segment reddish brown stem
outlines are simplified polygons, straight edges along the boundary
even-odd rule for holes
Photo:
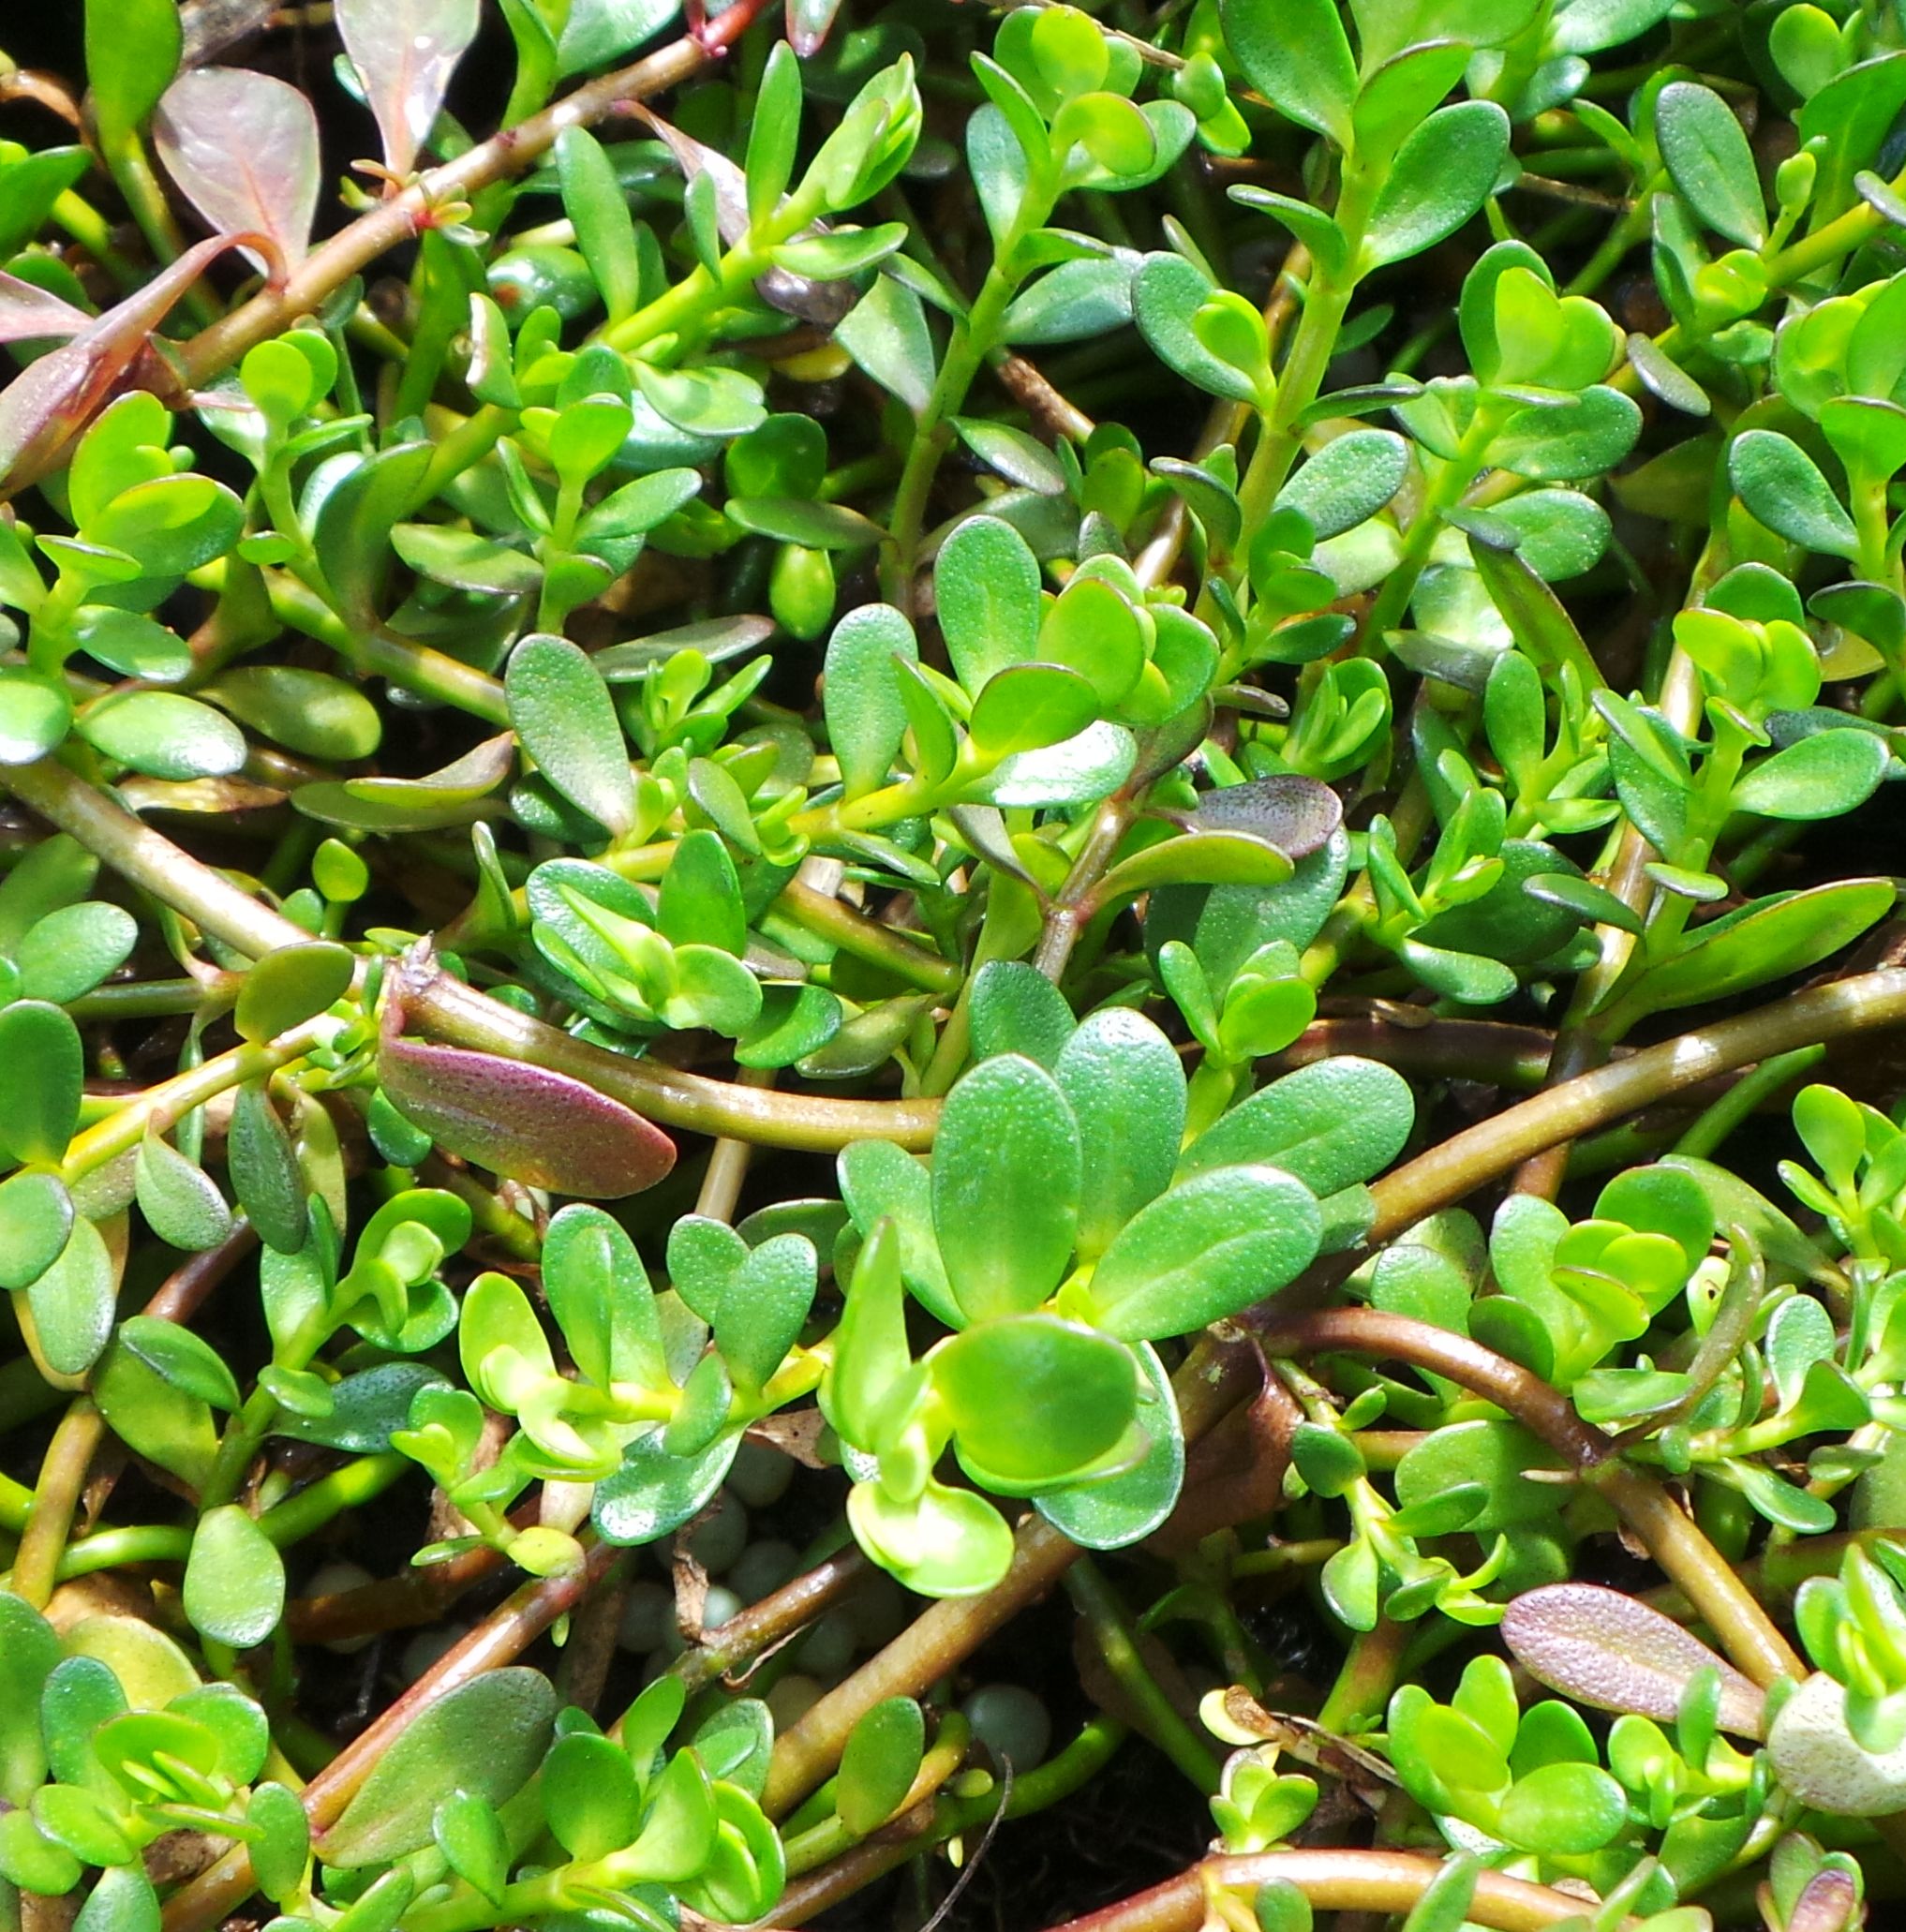
[[[1500,1406],[1551,1447],[1611,1503],[1695,1607],[1738,1668],[1764,1687],[1784,1676],[1802,1677],[1806,1670],[1758,1601],[1686,1512],[1678,1508],[1656,1481],[1616,1457],[1612,1438],[1581,1419],[1564,1395],[1528,1370],[1465,1337],[1407,1317],[1356,1306],[1271,1319],[1260,1340],[1267,1354],[1303,1356],[1343,1350],[1409,1363],[1452,1379]]]

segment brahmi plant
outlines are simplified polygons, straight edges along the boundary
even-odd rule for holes
[[[0,1932],[607,1932],[807,1925],[1123,1931],[1853,1931],[1906,1895],[1906,982],[1897,914],[1906,710],[1906,7],[1894,0],[89,0],[0,31]]]

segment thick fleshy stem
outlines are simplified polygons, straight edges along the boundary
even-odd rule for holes
[[[1377,1216],[1364,1245],[1377,1247],[1437,1209],[1449,1205],[1548,1147],[1582,1136],[1708,1078],[1805,1047],[1854,1033],[1906,1022],[1906,971],[1888,969],[1847,977],[1661,1043],[1544,1091],[1447,1139],[1373,1185]]]
[[[104,1421],[90,1397],[81,1396],[72,1403],[49,1445],[8,1583],[10,1590],[37,1608],[44,1608],[52,1595],[86,1473],[104,1435]]]
[[[831,1773],[856,1721],[874,1704],[890,1696],[916,1696],[1053,1585],[1081,1553],[1078,1547],[1038,1515],[1030,1512],[1017,1532],[1014,1557],[1006,1577],[983,1596],[935,1600],[898,1639],[821,1699],[776,1742],[762,1803],[769,1817],[782,1817]]]
[[[1288,1850],[1209,1859],[1166,1883],[1054,1928],[1052,1932],[1197,1932],[1204,1923],[1208,1887],[1251,1895],[1266,1883],[1282,1880],[1298,1886],[1317,1911],[1355,1910],[1401,1915],[1409,1911],[1442,1869],[1443,1860],[1429,1853],[1330,1848]],[[1469,1922],[1503,1932],[1536,1932],[1583,1916],[1583,1900],[1541,1885],[1484,1869],[1466,1915]]]
[[[1094,1561],[1084,1557],[1068,1571],[1065,1583],[1090,1639],[1128,1703],[1139,1727],[1194,1785],[1208,1797],[1218,1791],[1221,1777],[1219,1762],[1202,1735],[1184,1717],[1153,1674],[1118,1596]]]
[[[845,1854],[812,1872],[792,1878],[774,1912],[775,1929],[804,1925],[822,1911],[866,1888],[878,1878],[947,1839],[987,1825],[1001,1805],[996,1788],[966,1797],[941,1796],[921,1823],[917,1813],[908,1812]],[[1128,1734],[1125,1725],[1101,1714],[1089,1720],[1064,1750],[1033,1770],[1014,1776],[1003,1810],[1008,1821],[1048,1808],[1080,1789],[1109,1761]],[[764,1925],[753,1932],[771,1932]]]

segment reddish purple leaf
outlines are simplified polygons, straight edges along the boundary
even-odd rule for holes
[[[1576,1701],[1599,1708],[1673,1721],[1688,1685],[1702,1667],[1714,1667],[1720,1676],[1720,1725],[1733,1733],[1758,1738],[1763,1725],[1764,1695],[1752,1682],[1669,1617],[1624,1593],[1597,1585],[1571,1583],[1535,1588],[1509,1604],[1500,1631],[1512,1656],[1537,1681]]]
[[[212,229],[222,232],[253,230],[272,235],[288,265],[306,255],[320,182],[320,135],[313,108],[300,90],[277,79],[246,69],[207,67],[183,74],[162,96],[153,126],[157,150],[169,172]]]
[[[840,7],[841,0],[786,0],[786,31],[789,41],[797,56],[806,59],[818,52],[825,42]]]
[[[217,255],[233,246],[256,245],[269,256],[277,246],[270,235],[247,232],[212,237],[199,243],[127,299],[74,332],[69,341],[33,363],[0,393],[0,494],[22,455],[41,443],[48,454],[79,432],[150,349],[151,333]],[[154,377],[165,374],[155,356]]]
[[[84,311],[54,294],[19,277],[0,272],[0,342],[72,336],[85,328],[95,320]]]
[[[724,245],[732,247],[747,233],[751,224],[745,171],[729,157],[693,139],[638,102],[625,103],[631,112],[650,126],[670,149],[689,185],[705,173],[713,180],[717,230]],[[775,266],[756,279],[756,292],[776,308],[829,328],[838,325],[859,299],[859,290],[847,280],[821,281]],[[801,231],[801,240],[831,232],[827,222],[816,220]]]
[[[361,80],[383,141],[385,167],[399,176],[408,175],[437,118],[455,66],[474,37],[479,24],[479,0],[336,0],[335,17],[348,53]]]
[[[383,1003],[378,1064],[379,1083],[393,1105],[444,1150],[529,1185],[589,1199],[616,1198],[645,1190],[664,1178],[675,1164],[676,1149],[666,1135],[629,1107],[568,1076],[484,1053],[403,1038],[405,980],[431,970],[428,959],[410,958],[392,968]]]

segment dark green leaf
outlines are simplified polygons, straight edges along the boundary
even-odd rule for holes
[[[433,1818],[439,1804],[456,1791],[467,1791],[499,1806],[514,1795],[540,1763],[551,1738],[558,1705],[555,1691],[542,1672],[514,1666],[489,1671],[427,1704],[392,1743],[337,1821],[322,1835],[319,1850],[326,1864],[348,1870],[383,1864],[431,1843]]]
[[[1276,508],[1294,508],[1303,514],[1320,541],[1355,528],[1388,504],[1402,484],[1408,467],[1408,447],[1402,437],[1383,429],[1353,429],[1326,442],[1296,473],[1276,498]]]
[[[1441,108],[1422,123],[1403,142],[1374,205],[1363,240],[1362,260],[1370,265],[1383,265],[1415,256],[1455,232],[1482,207],[1495,187],[1508,153],[1509,119],[1494,101],[1471,100]]]
[[[95,1225],[82,1216],[74,1219],[67,1242],[56,1260],[27,1287],[27,1301],[37,1338],[39,1354],[52,1371],[64,1375],[82,1375],[98,1359],[112,1332],[118,1285],[113,1256]]]
[[[1075,1542],[1091,1549],[1123,1549],[1153,1533],[1167,1520],[1177,1502],[1184,1482],[1185,1453],[1183,1427],[1169,1375],[1150,1344],[1129,1345],[1139,1372],[1136,1419],[1149,1445],[1140,1461],[1109,1476],[1098,1476],[1078,1484],[1043,1492],[1035,1501],[1039,1512]]]
[[[975,1061],[1005,1053],[1019,1053],[1051,1072],[1076,1024],[1070,1006],[1049,979],[1024,961],[992,960],[982,966],[972,986],[969,1013]]]
[[[241,1036],[255,1042],[270,1042],[329,1009],[350,990],[356,961],[348,948],[325,940],[278,948],[263,957],[246,975],[232,1018]]]
[[[306,1188],[290,1136],[270,1100],[265,1082],[250,1080],[240,1087],[235,1097],[228,1142],[227,1158],[232,1191],[259,1236],[268,1246],[287,1254],[299,1252],[306,1239]]]
[[[917,663],[918,651],[911,623],[893,606],[871,603],[849,613],[834,628],[826,651],[824,695],[828,739],[840,763],[846,798],[852,800],[886,783],[907,727],[908,714],[896,661]]]
[[[993,673],[974,704],[970,725],[973,745],[990,761],[1003,760],[1019,753],[1037,751],[1071,739],[1090,724],[1098,711],[1098,699],[1091,684],[1078,673],[1055,664],[1018,663]]]
[[[22,938],[14,955],[22,995],[62,1004],[81,997],[111,975],[131,953],[138,938],[138,924],[122,908],[104,902],[90,902],[57,909],[36,922]]]
[[[1025,540],[1011,526],[992,516],[977,516],[962,522],[944,542],[935,564],[934,584],[939,618],[954,670],[969,694],[977,695],[995,673],[1035,658],[1040,616],[1038,566]]]
[[[59,683],[19,667],[0,667],[0,767],[30,764],[55,749],[65,738],[72,723],[73,710],[70,697]]]
[[[1705,86],[1677,80],[1662,89],[1656,100],[1656,131],[1664,162],[1676,187],[1705,224],[1744,247],[1759,249],[1766,239],[1765,215],[1752,154],[1740,122],[1720,96]]]
[[[134,691],[102,699],[79,715],[75,727],[80,736],[109,758],[149,777],[176,780],[229,776],[242,768],[247,755],[243,735],[223,714],[193,699],[162,691]]]
[[[1291,4],[1267,8],[1247,0],[1222,0],[1221,12],[1226,39],[1250,84],[1293,121],[1332,138],[1341,149],[1350,146],[1350,111],[1357,91],[1357,69],[1333,0],[1291,0]]]
[[[41,1170],[14,1174],[0,1183],[0,1288],[14,1290],[25,1287],[54,1263],[67,1242],[73,1221],[73,1202],[58,1176]]]
[[[236,1381],[227,1363],[208,1343],[175,1322],[141,1315],[129,1317],[119,1329],[119,1340],[166,1381],[216,1408],[235,1413],[242,1401]]]
[[[1414,1100],[1407,1083],[1392,1067],[1347,1055],[1317,1063],[1283,1077],[1227,1113],[1186,1149],[1181,1166],[1186,1175],[1247,1165],[1271,1165],[1292,1174],[1320,1199],[1380,1173],[1400,1152],[1414,1122]]]
[[[892,1697],[871,1706],[852,1729],[842,1752],[836,1788],[836,1808],[842,1823],[856,1835],[866,1835],[900,1809],[917,1774],[924,1751],[925,1725],[919,1704],[908,1697]]]
[[[1885,775],[1891,754],[1884,741],[1859,729],[1830,729],[1801,739],[1753,765],[1735,788],[1732,801],[1735,809],[1782,820],[1802,821],[1838,817],[1855,809],[1873,794]]]
[[[292,665],[240,665],[226,671],[202,692],[253,730],[293,751],[326,762],[350,762],[370,757],[380,742],[382,723],[375,707],[356,688],[324,673]]]
[[[0,1064],[7,1069],[8,1103],[0,1112],[0,1148],[17,1161],[55,1163],[63,1157],[78,1123],[85,1059],[73,1021],[56,1005],[27,999],[0,1008]]]
[[[627,831],[634,819],[634,783],[619,723],[605,685],[585,653],[565,639],[539,632],[524,639],[512,653],[504,678],[511,720],[528,754],[564,798],[616,835]]]
[[[1739,435],[1729,447],[1729,471],[1735,489],[1749,511],[1769,528],[1808,549],[1849,558],[1856,556],[1859,542],[1854,522],[1811,458],[1790,438],[1775,431],[1753,429]]]
[[[1645,974],[1633,994],[1655,1012],[1706,1002],[1777,980],[1818,963],[1859,936],[1892,909],[1895,894],[1891,881],[1853,879],[1769,898],[1690,933],[1682,949]]]
[[[558,1739],[541,1768],[544,1806],[553,1833],[573,1858],[596,1860],[634,1841],[640,1826],[641,1804],[634,1770],[626,1752],[607,1737],[573,1731]]]

